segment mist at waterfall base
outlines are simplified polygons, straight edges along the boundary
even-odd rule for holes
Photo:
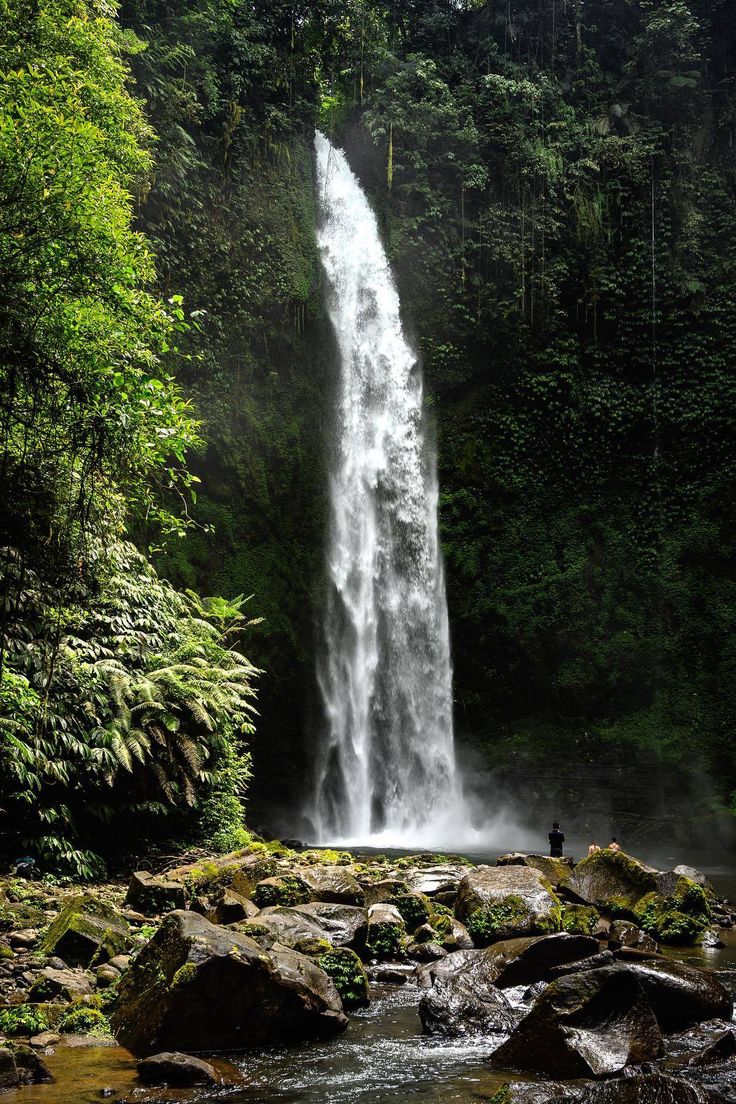
[[[339,370],[333,411],[334,451],[331,457],[323,640],[317,672],[325,720],[318,751],[311,806],[306,813],[315,843],[396,847],[475,848],[509,836],[511,828],[504,813],[473,810],[457,766],[453,737],[452,677],[446,596],[437,525],[438,492],[435,459],[428,445],[421,371],[402,328],[399,299],[374,213],[343,152],[318,131],[314,142],[319,213],[317,241],[325,278],[328,310],[335,336]]]

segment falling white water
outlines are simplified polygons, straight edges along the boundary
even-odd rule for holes
[[[373,212],[343,153],[318,132],[315,141],[320,216],[317,237],[328,290],[328,306],[339,352],[339,374],[334,415],[335,452],[331,467],[329,533],[327,551],[328,592],[324,620],[324,649],[318,673],[326,720],[311,814],[318,841],[407,846],[458,845],[469,836],[454,756],[448,619],[437,527],[437,486],[435,464],[425,445],[421,373],[402,331],[399,300]]]

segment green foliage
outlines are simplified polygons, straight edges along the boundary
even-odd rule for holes
[[[593,934],[600,920],[600,915],[596,909],[589,906],[565,904],[562,911],[561,930],[570,934],[589,935]]]
[[[21,1005],[16,1007],[0,1009],[0,1032],[10,1037],[27,1035],[32,1036],[47,1029],[48,1021],[46,1013],[43,1008],[26,1005]]]
[[[406,940],[402,925],[387,922],[369,924],[368,941],[366,947],[366,953],[370,959],[385,960],[404,959],[405,955],[405,946]]]
[[[409,932],[413,932],[418,927],[428,922],[431,914],[432,908],[430,901],[424,895],[417,893],[393,895],[389,903],[397,908],[403,919]]]
[[[271,882],[263,882],[256,886],[252,899],[258,908],[262,908],[279,905],[284,906],[291,906],[305,903],[310,900],[310,893],[309,888],[299,877],[286,875],[286,876],[274,878]]]
[[[316,958],[317,964],[329,975],[335,986],[346,1010],[366,1006],[368,1002],[368,979],[364,967],[355,952],[347,948],[336,948]]]

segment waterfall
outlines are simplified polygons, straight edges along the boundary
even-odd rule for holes
[[[324,615],[324,648],[317,669],[326,722],[319,752],[311,819],[320,842],[457,844],[465,823],[453,744],[452,677],[446,600],[437,526],[438,492],[434,459],[426,444],[421,369],[402,330],[399,300],[375,216],[343,153],[318,132],[315,141],[319,210],[318,245],[326,280],[329,312],[339,356],[339,375],[333,413],[334,455],[331,462],[329,531],[326,552],[328,589]]]

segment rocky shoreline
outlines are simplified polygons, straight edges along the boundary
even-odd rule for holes
[[[577,864],[524,853],[501,856],[494,867],[431,854],[389,858],[331,851],[301,851],[259,841],[241,852],[133,874],[128,884],[92,886],[72,893],[39,882],[0,880],[0,1092],[51,1079],[44,1058],[71,1037],[109,1038],[110,1033],[139,1060],[135,1101],[159,1100],[157,1085],[176,1087],[185,1101],[195,1085],[208,1086],[209,1100],[248,1081],[237,1065],[210,1056],[243,1052],[256,1047],[335,1038],[347,1028],[352,1011],[368,1005],[374,985],[413,983],[418,987],[418,1012],[424,1032],[431,1037],[488,1039],[489,1065],[509,1076],[504,1101],[576,1100],[584,1104],[626,1104],[633,1100],[672,1104],[732,1099],[736,1049],[732,996],[716,973],[661,954],[662,946],[718,945],[723,929],[734,925],[734,914],[698,871],[686,867],[660,872],[624,854],[604,850]]]

